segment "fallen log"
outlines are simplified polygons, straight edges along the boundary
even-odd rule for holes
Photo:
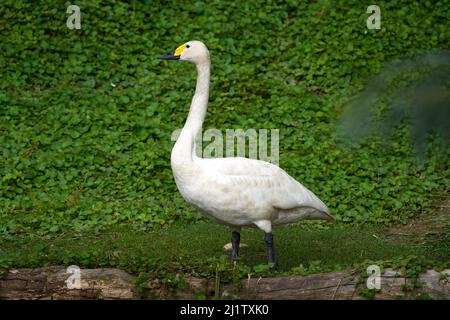
[[[80,276],[78,286],[71,284],[72,279],[77,276],[76,272],[72,272],[69,268],[57,266],[55,267],[50,267],[31,269],[10,269],[0,280],[0,298],[7,299],[116,299],[132,299],[135,295],[135,290],[133,282],[133,277],[122,270],[109,268],[103,269],[81,269],[79,274]]]
[[[334,272],[330,273],[326,273],[303,276],[256,279],[251,279],[247,285],[248,297],[254,299],[280,299],[287,300],[291,299],[306,300],[314,299],[327,300],[356,300],[365,299],[364,292],[369,293],[366,280],[360,278],[360,273],[340,272]],[[370,296],[374,299],[387,300],[402,298],[409,299],[413,299],[426,294],[429,298],[436,299],[450,299],[450,270],[446,270],[442,272],[438,272],[434,270],[430,270],[418,276],[420,286],[415,288],[412,280],[391,269],[386,269],[380,277],[380,289],[371,292]]]
[[[202,279],[191,277],[186,280],[187,286],[171,295],[162,287],[157,288],[149,282],[146,290],[148,294],[139,293],[135,284],[134,277],[121,270],[112,268],[98,269],[73,269],[57,266],[32,269],[10,269],[0,279],[0,298],[5,299],[123,299],[152,298],[195,299],[199,294],[211,299],[217,294],[214,289],[214,279]],[[268,278],[251,278],[241,281],[238,285],[222,284],[218,294],[221,299],[295,299],[301,300],[310,299],[336,299],[345,300],[366,298],[361,292],[367,292],[366,282],[361,280],[360,274],[348,272],[333,272],[302,276],[288,276]],[[399,298],[412,299],[425,295],[433,299],[450,299],[450,270],[438,271],[430,270],[418,276],[419,286],[413,284],[411,280],[395,270],[386,269],[380,278],[380,290],[372,293],[374,299],[395,299]]]

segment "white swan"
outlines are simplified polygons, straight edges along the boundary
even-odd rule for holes
[[[240,157],[230,158],[204,159],[196,156],[195,147],[195,137],[202,127],[207,108],[209,91],[210,73],[210,60],[208,48],[201,41],[190,41],[175,49],[174,52],[159,57],[168,60],[181,60],[191,62],[196,65],[198,74],[195,92],[190,108],[189,115],[171,154],[171,165],[177,186],[183,198],[206,216],[222,224],[229,225],[232,229],[232,258],[233,262],[238,256],[240,237],[240,229],[244,226],[256,226],[265,232],[265,240],[268,250],[268,263],[275,263],[275,256],[272,229],[273,225],[288,223],[304,219],[318,219],[333,220],[326,205],[310,191],[280,168],[268,162]]]

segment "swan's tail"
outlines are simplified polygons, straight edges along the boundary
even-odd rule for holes
[[[309,215],[309,219],[314,219],[331,221],[335,221],[335,219],[330,213],[330,211],[328,207],[313,193],[305,188],[308,192],[309,196],[310,199],[304,202],[311,204],[311,209],[313,209]]]
[[[335,221],[336,219],[328,212],[316,210],[313,214],[312,212],[310,219],[315,219],[331,221]]]

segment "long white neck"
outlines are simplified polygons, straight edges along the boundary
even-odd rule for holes
[[[200,131],[206,114],[209,94],[210,70],[210,62],[209,58],[196,64],[197,70],[197,80],[195,93],[192,100],[188,117],[179,137],[176,142],[172,152],[171,158],[172,168],[175,169],[180,166],[185,167],[191,164],[196,156],[195,145],[195,138]]]

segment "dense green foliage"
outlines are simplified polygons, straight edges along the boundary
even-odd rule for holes
[[[0,231],[4,235],[23,232],[54,233],[68,228],[78,231],[120,223],[131,223],[143,229],[177,221],[196,221],[200,216],[189,208],[176,190],[170,168],[171,132],[183,125],[195,83],[194,66],[184,63],[159,61],[157,56],[190,39],[202,39],[210,49],[213,67],[211,97],[205,128],[280,128],[280,165],[290,174],[303,183],[326,202],[339,220],[350,223],[388,223],[401,221],[428,204],[430,192],[441,193],[448,187],[448,159],[441,167],[431,151],[425,166],[416,167],[406,130],[399,129],[392,143],[386,146],[374,137],[360,147],[346,148],[338,144],[335,125],[343,109],[363,88],[373,75],[392,59],[448,48],[450,30],[448,2],[378,1],[382,11],[382,30],[366,29],[367,5],[357,1],[320,1],[311,4],[295,1],[208,1],[207,5],[200,2],[182,1],[170,3],[154,1],[76,1],[81,8],[81,30],[69,30],[66,26],[68,1],[32,1],[4,0],[0,7]]]

